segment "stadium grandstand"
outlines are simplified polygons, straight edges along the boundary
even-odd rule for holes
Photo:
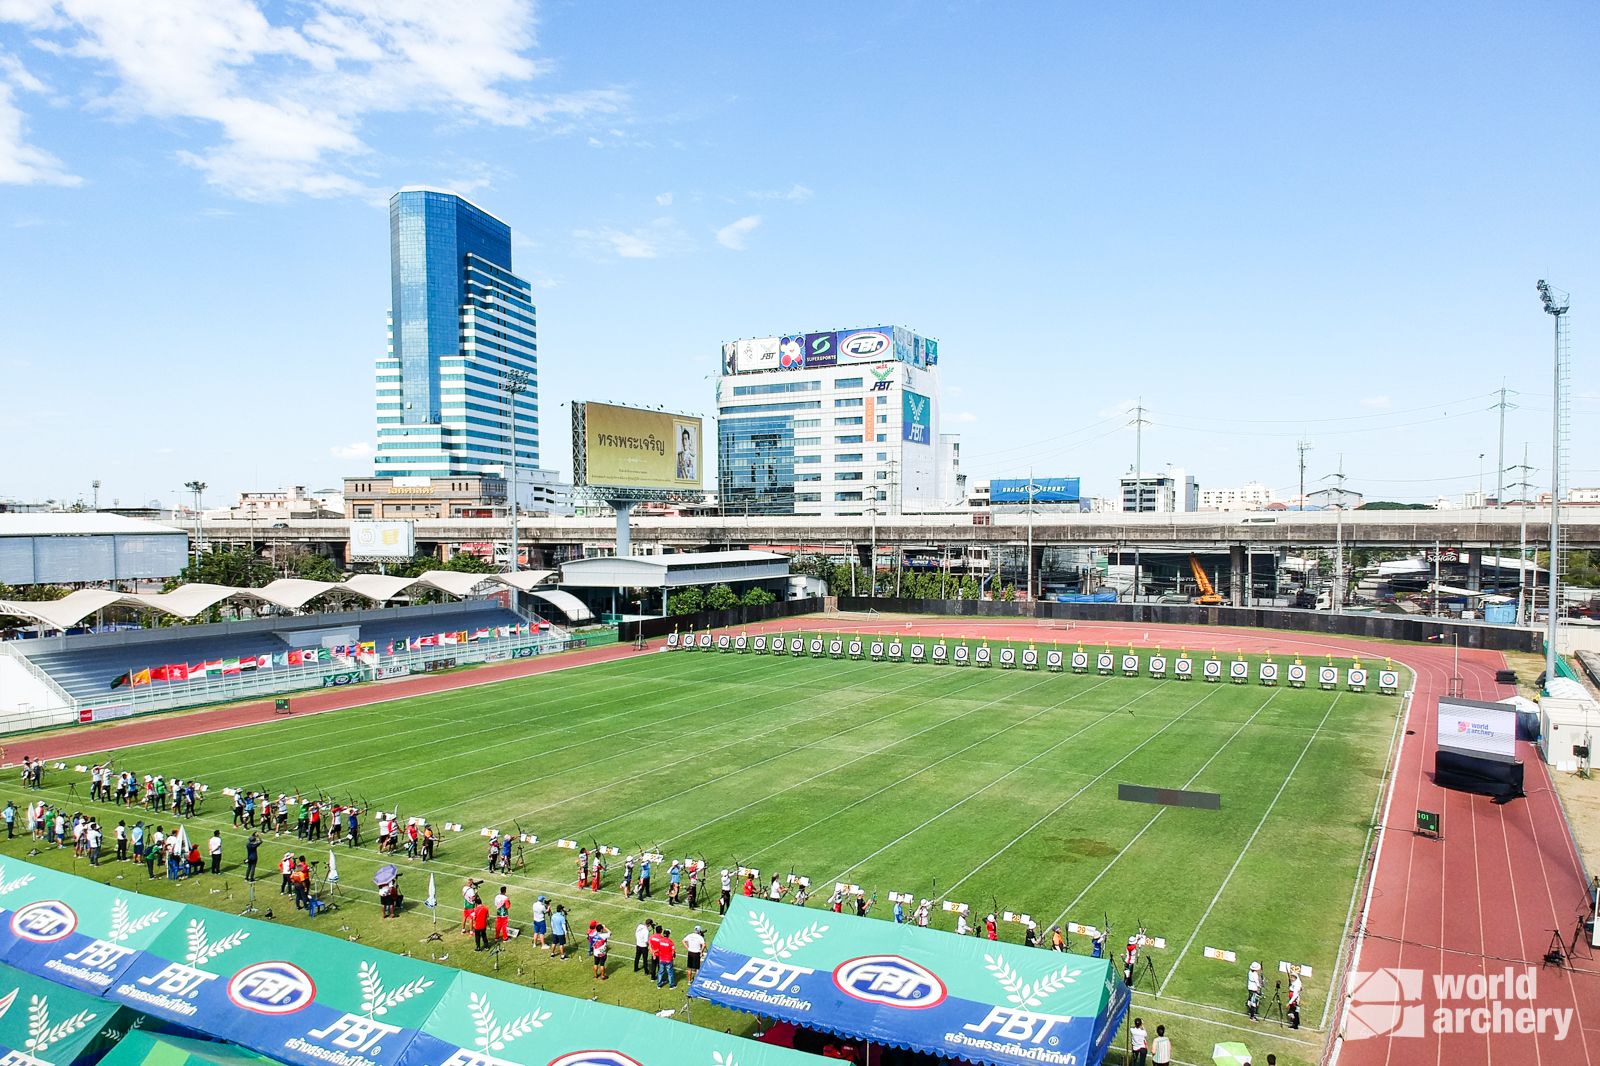
[[[550,570],[491,575],[431,570],[414,579],[361,574],[341,583],[286,579],[256,589],[192,583],[160,594],[130,594],[101,589],[80,589],[57,601],[0,601],[0,614],[34,620],[41,636],[0,643],[0,733],[89,721],[377,680],[474,663],[533,656],[574,646],[570,631],[537,613],[514,609],[516,592],[557,608],[568,624],[589,623],[593,615],[571,594],[537,587],[552,578]],[[226,602],[248,608],[257,616],[213,623],[98,632],[69,632],[95,614],[112,606],[145,609],[188,622]],[[382,607],[425,592],[452,597],[443,603]],[[345,609],[301,613],[307,604],[324,597]]]

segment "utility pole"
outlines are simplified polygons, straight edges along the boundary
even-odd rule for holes
[[[91,482],[93,493],[93,511],[99,512],[99,493],[102,483],[100,479],[95,479]]]
[[[1148,423],[1143,414],[1142,398],[1140,396],[1132,424],[1136,430],[1136,457],[1134,473],[1135,487],[1135,513],[1143,513],[1142,427]],[[1141,568],[1140,542],[1135,542],[1135,561],[1132,586],[1132,596],[1135,603],[1139,599]]]
[[[1032,555],[1033,549],[1033,515],[1035,492],[1035,485],[1033,471],[1030,466],[1028,474],[1027,542],[1026,553],[1026,569],[1029,601],[1033,599],[1034,580]]]
[[[1565,440],[1567,429],[1564,411],[1566,400],[1563,386],[1566,375],[1566,363],[1564,319],[1570,308],[1569,295],[1553,289],[1541,278],[1536,285],[1545,312],[1554,318],[1553,422],[1552,433],[1551,507],[1549,527],[1550,554],[1549,565],[1549,596],[1546,644],[1546,692],[1556,677],[1558,625],[1561,598],[1559,594],[1561,481]]]
[[[1499,391],[1499,402],[1490,408],[1499,412],[1499,421],[1497,464],[1497,482],[1496,509],[1502,509],[1504,505],[1505,444],[1506,412],[1510,409],[1516,409],[1517,405],[1508,402],[1508,394],[1516,394],[1515,390],[1508,390],[1503,383]]]
[[[1512,468],[1520,472],[1521,480],[1512,486],[1517,489],[1520,507],[1519,560],[1517,610],[1516,624],[1520,626],[1530,623],[1532,615],[1532,604],[1530,600],[1525,609],[1524,602],[1528,591],[1527,570],[1527,509],[1532,483],[1527,479],[1532,470],[1528,463],[1528,445],[1525,441],[1522,465]]]
[[[1326,476],[1323,480],[1335,480],[1337,487],[1336,526],[1335,590],[1332,597],[1331,610],[1336,614],[1342,612],[1342,603],[1344,592],[1344,568],[1342,534],[1342,516],[1346,501],[1344,486],[1346,476],[1343,472],[1343,457],[1341,452],[1338,473]]]
[[[519,570],[519,513],[517,431],[517,398],[529,387],[529,377],[526,372],[507,368],[502,379],[502,391],[506,394],[509,424],[509,440],[511,453],[509,486],[510,496],[510,572],[515,573]],[[514,589],[511,596],[516,599],[517,594]]]
[[[1305,498],[1306,453],[1314,446],[1309,440],[1302,439],[1295,444],[1298,452],[1299,478],[1299,499],[1297,510],[1305,511]]]

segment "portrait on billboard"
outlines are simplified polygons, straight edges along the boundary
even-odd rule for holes
[[[699,423],[675,420],[674,427],[676,446],[676,479],[680,481],[689,481],[698,482],[699,478],[697,458],[699,449]]]

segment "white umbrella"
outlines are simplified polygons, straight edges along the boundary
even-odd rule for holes
[[[425,901],[425,905],[434,909],[437,905],[434,875],[430,873],[427,896]]]
[[[338,883],[340,879],[336,863],[336,857],[334,851],[330,848],[329,859],[329,863],[326,878],[327,882],[334,884]]]

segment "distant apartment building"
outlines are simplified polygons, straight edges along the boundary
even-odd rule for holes
[[[1121,494],[1121,511],[1132,513],[1172,513],[1197,511],[1199,503],[1199,487],[1195,478],[1180,468],[1168,467],[1164,473],[1157,474],[1151,473],[1136,474],[1131,471],[1119,479]]]
[[[1255,511],[1267,509],[1274,501],[1273,490],[1258,482],[1250,482],[1238,487],[1203,489],[1198,490],[1198,511]]]

